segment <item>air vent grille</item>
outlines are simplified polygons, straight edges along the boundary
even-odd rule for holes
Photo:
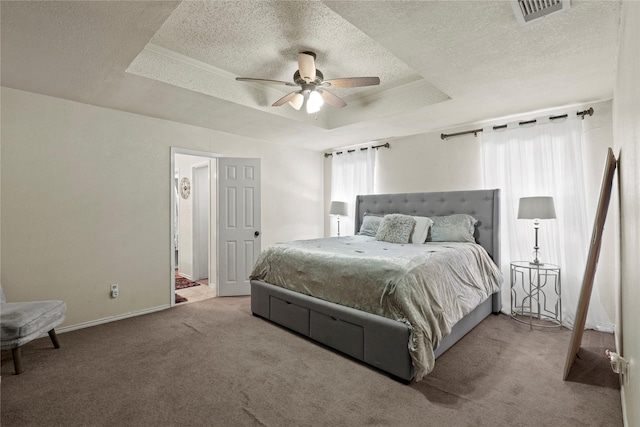
[[[550,14],[569,8],[570,5],[569,0],[512,0],[512,6],[518,22],[522,25],[544,17]]]

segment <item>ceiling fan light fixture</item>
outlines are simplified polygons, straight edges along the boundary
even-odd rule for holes
[[[324,101],[320,93],[316,91],[311,91],[309,94],[306,105],[307,112],[309,114],[318,112],[324,103]]]
[[[236,77],[237,81],[251,82],[274,85],[299,86],[301,90],[290,92],[273,103],[273,107],[281,106],[287,103],[296,110],[300,110],[304,105],[308,114],[317,113],[325,103],[337,108],[342,108],[346,106],[346,102],[339,97],[324,88],[351,88],[381,84],[379,77],[353,77],[325,80],[322,72],[315,67],[316,53],[309,51],[305,51],[298,54],[298,67],[293,76],[293,82],[255,78],[241,77]],[[566,0],[553,0],[557,2]]]
[[[300,110],[302,106],[304,101],[304,97],[302,93],[298,92],[293,97],[289,102],[289,105],[296,110]]]

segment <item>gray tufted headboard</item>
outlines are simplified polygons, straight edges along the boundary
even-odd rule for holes
[[[399,213],[417,216],[442,216],[460,213],[471,215],[479,221],[476,226],[475,237],[477,242],[484,247],[496,264],[500,267],[500,190],[495,188],[490,190],[478,190],[443,192],[360,195],[356,197],[355,216],[355,233],[359,231],[364,213],[381,214]]]

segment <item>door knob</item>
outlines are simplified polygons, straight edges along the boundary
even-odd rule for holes
[[[260,236],[260,232],[259,231],[255,231],[254,234],[255,238],[256,237]]]

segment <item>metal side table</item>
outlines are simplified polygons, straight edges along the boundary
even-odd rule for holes
[[[557,327],[562,326],[561,277],[561,270],[559,266],[547,263],[535,264],[528,261],[516,261],[510,263],[511,311],[511,317],[520,322],[529,324],[531,330],[534,326],[545,327]],[[534,319],[549,321],[553,324],[538,322],[534,323]],[[521,319],[516,316],[528,317],[528,321]]]

